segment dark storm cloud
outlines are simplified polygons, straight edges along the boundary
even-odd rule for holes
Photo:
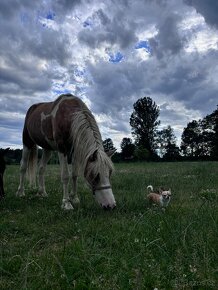
[[[78,35],[78,38],[80,42],[85,44],[92,48],[98,48],[102,43],[106,43],[112,45],[119,44],[120,48],[126,49],[130,44],[132,44],[138,40],[135,34],[134,26],[134,22],[128,21],[124,18],[123,18],[121,14],[122,12],[118,13],[111,19],[100,9],[92,15],[88,21],[90,21],[91,29],[84,28]],[[97,26],[95,22],[100,22]]]
[[[1,130],[0,131],[0,147],[6,148],[8,147],[13,148],[11,147],[16,148],[21,147],[20,130],[16,127],[12,129],[8,128],[4,128]]]
[[[8,16],[8,18],[2,17],[0,20],[0,29],[1,37],[0,46],[1,54],[0,58],[2,63],[0,69],[0,94],[3,99],[7,94],[26,95],[30,94],[43,93],[50,90],[53,82],[56,78],[56,74],[53,67],[58,65],[62,66],[66,65],[71,55],[69,38],[64,31],[56,31],[43,26],[41,22],[38,14],[41,8],[39,2],[21,1],[0,1],[1,13]]]
[[[4,41],[1,41],[0,46],[2,54],[10,60],[11,56],[18,58],[19,60],[29,55],[38,57],[40,59],[50,60],[54,60],[63,66],[70,57],[69,40],[68,36],[63,32],[55,31],[42,26],[41,22],[36,22],[32,18],[28,23],[23,23],[19,19],[18,21],[16,29],[14,29],[14,24],[0,20],[0,31],[2,36],[4,36]],[[32,68],[34,70],[34,62]]]
[[[49,9],[53,10],[53,11],[57,17],[63,17],[69,13],[71,13],[74,8],[82,2],[81,0],[54,0],[42,1],[16,0],[1,0],[0,3],[0,15],[4,18],[10,20],[14,17],[19,17],[22,15],[19,15],[19,11],[24,12],[28,11],[29,13],[32,11],[41,11],[45,10],[49,11]]]
[[[184,3],[194,7],[198,13],[199,13],[203,16],[205,20],[208,24],[218,28],[218,1],[214,0],[184,0]]]
[[[57,15],[60,14],[63,16],[71,13],[74,8],[78,5],[82,3],[82,1],[80,0],[52,0],[51,2],[51,6],[52,6],[54,10]]]
[[[106,8],[104,12],[102,9],[97,10],[91,15],[90,15],[86,21],[87,25],[78,33],[78,38],[81,44],[85,44],[92,49],[97,48],[102,44],[112,45],[116,45],[122,49],[126,49],[134,46],[138,39],[137,34],[138,30],[141,30],[142,27],[154,23],[154,15],[158,15],[163,7],[163,1],[138,1],[134,2],[130,1],[109,1],[105,3]]]
[[[0,122],[1,126],[5,128],[6,129],[19,129],[23,127],[23,117],[25,116],[10,116],[10,118],[6,117],[0,113]]]
[[[5,90],[5,83],[10,86],[10,84],[16,84],[16,88],[19,90],[25,90],[33,92],[36,91],[44,91],[48,90],[51,86],[48,79],[47,80],[46,76],[37,71],[32,70],[34,69],[26,70],[19,70],[19,74],[18,72],[17,74],[18,70],[15,70],[15,66],[10,68],[0,68],[0,88],[2,88],[1,92],[2,94]]]
[[[38,5],[36,1],[22,0],[23,1],[15,0],[1,0],[0,3],[0,11],[1,19],[3,18],[9,20],[9,21],[18,16],[18,14],[19,10],[23,7],[25,7],[25,9],[29,9],[36,8]]]
[[[139,94],[141,90],[144,90],[145,86],[144,79],[143,75],[146,73],[147,69],[145,63],[138,64],[134,63],[124,62],[118,65],[111,63],[106,62],[102,62],[96,65],[89,64],[88,68],[92,77],[92,80],[95,85],[90,88],[90,95],[93,96],[93,108],[98,114],[102,111],[105,113],[112,113],[116,114],[117,112],[122,111],[123,107],[127,108],[130,104],[131,99],[136,93]]]
[[[149,42],[152,50],[152,54],[155,54],[159,58],[163,57],[166,53],[176,54],[180,52],[183,48],[185,44],[185,38],[180,36],[179,31],[177,26],[181,19],[181,16],[177,14],[173,14],[168,15],[158,26],[157,24],[158,34],[153,38],[149,39]]]
[[[29,51],[34,55],[42,59],[50,60],[54,60],[56,61],[62,66],[66,65],[68,60],[69,60],[71,52],[70,51],[70,45],[69,41],[68,36],[64,34],[64,32],[59,35],[60,32],[48,30],[49,29],[44,29],[41,34],[40,37],[35,37],[30,38],[26,41],[26,45],[28,45]]]

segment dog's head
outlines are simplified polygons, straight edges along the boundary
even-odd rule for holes
[[[162,196],[164,202],[169,202],[171,197],[171,189],[166,190],[164,189],[159,189],[159,191]]]

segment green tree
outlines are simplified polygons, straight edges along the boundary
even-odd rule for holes
[[[147,149],[142,147],[143,146],[139,146],[135,149],[134,154],[135,158],[140,161],[146,161],[150,159],[151,158],[151,154],[150,153]]]
[[[181,149],[184,155],[188,157],[192,157],[192,158],[197,156],[197,152],[199,151],[199,143],[200,135],[201,131],[200,130],[199,121],[194,120],[188,123],[186,128],[184,128],[181,139],[182,139],[181,145]]]
[[[208,115],[203,119],[204,123],[204,128],[205,134],[204,132],[206,143],[207,149],[209,146],[212,159],[217,160],[218,160],[218,107],[217,105],[217,109],[209,115]]]
[[[164,160],[169,161],[175,161],[179,159],[180,159],[181,155],[180,157],[180,150],[178,146],[174,143],[168,143],[166,147],[166,152],[163,157]]]
[[[134,110],[132,114],[131,115],[130,120],[130,124],[132,128],[132,133],[135,138],[136,144],[138,147],[145,148],[149,153],[154,154],[155,154],[155,140],[156,130],[157,126],[161,123],[158,121],[159,113],[159,109],[155,102],[149,97],[145,97],[140,99],[133,105]]]
[[[207,116],[202,120],[197,120],[199,121],[194,120],[188,123],[187,127],[184,130],[182,134],[181,150],[186,157],[195,158],[193,159],[203,158],[207,158],[211,156],[212,151],[212,147],[213,133],[211,121],[211,116]]]
[[[107,152],[107,151],[114,150],[116,149],[113,144],[113,142],[111,138],[108,138],[104,140],[103,143],[104,150]]]
[[[213,156],[215,160],[218,160],[218,105],[217,108],[214,112],[214,136],[212,144],[213,144]]]
[[[157,132],[156,141],[156,147],[158,151],[160,156],[164,159],[169,161],[176,160],[180,157],[179,151],[179,147],[176,144],[176,137],[174,133],[173,129],[171,126],[167,126],[167,127]]]
[[[135,145],[133,143],[131,138],[123,138],[121,144],[121,151],[122,159],[124,160],[133,158],[135,149]]]

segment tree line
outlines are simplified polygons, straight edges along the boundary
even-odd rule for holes
[[[5,160],[8,165],[19,164],[21,164],[20,163],[22,156],[22,149],[10,149],[9,147],[9,149],[5,155]],[[52,152],[52,154],[51,158],[49,162],[49,164],[57,164],[59,163],[58,156],[57,152]],[[38,151],[38,157],[41,158],[42,154],[42,149],[39,148]],[[0,148],[0,152],[4,150]]]
[[[149,97],[145,97],[137,100],[133,105],[133,111],[130,117],[130,125],[133,138],[124,137],[120,145],[122,151],[117,153],[113,156],[113,162],[126,161],[169,161],[192,160],[218,160],[218,107],[210,114],[199,120],[193,120],[187,124],[183,131],[181,138],[181,145],[177,146],[177,140],[173,128],[169,125],[162,129],[158,129],[161,123],[159,119],[160,110],[156,103]],[[5,157],[8,164],[19,164],[22,154],[22,149],[10,149]],[[103,141],[103,144],[105,151],[116,149],[111,138],[108,138]],[[49,163],[58,164],[58,156],[54,151]],[[39,158],[43,151],[39,149]]]
[[[122,161],[137,160],[141,161],[145,160],[150,161],[169,161],[192,160],[218,160],[218,107],[210,114],[199,120],[193,120],[187,124],[183,131],[181,138],[181,145],[177,146],[177,139],[173,129],[170,125],[160,130],[158,128],[162,122],[159,119],[160,109],[150,97],[145,97],[136,101],[133,106],[133,112],[130,117],[130,125],[132,129],[133,140],[130,138],[123,138],[120,146],[121,148],[121,153],[117,153],[114,157],[115,161]],[[114,148],[112,139],[108,138],[103,142],[105,150],[108,150]]]

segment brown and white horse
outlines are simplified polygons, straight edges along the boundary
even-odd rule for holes
[[[43,154],[39,164],[38,175],[38,194],[42,196],[48,196],[45,189],[44,176],[47,162],[49,161],[52,151],[58,151],[59,159],[61,170],[61,178],[63,185],[63,192],[62,209],[73,209],[73,204],[79,203],[77,192],[77,177],[82,174],[92,190],[97,202],[104,208],[114,208],[116,205],[110,182],[110,177],[113,170],[113,165],[110,158],[114,151],[106,154],[103,147],[101,135],[98,127],[93,115],[84,103],[78,98],[70,94],[65,94],[60,96],[53,102],[35,104],[29,108],[25,120],[23,131],[23,151],[20,170],[20,184],[17,192],[17,196],[24,196],[24,179],[27,169],[32,183],[35,181],[35,176],[37,164],[37,146],[43,147]],[[71,159],[72,167],[72,192],[68,192],[69,175],[68,160]]]

